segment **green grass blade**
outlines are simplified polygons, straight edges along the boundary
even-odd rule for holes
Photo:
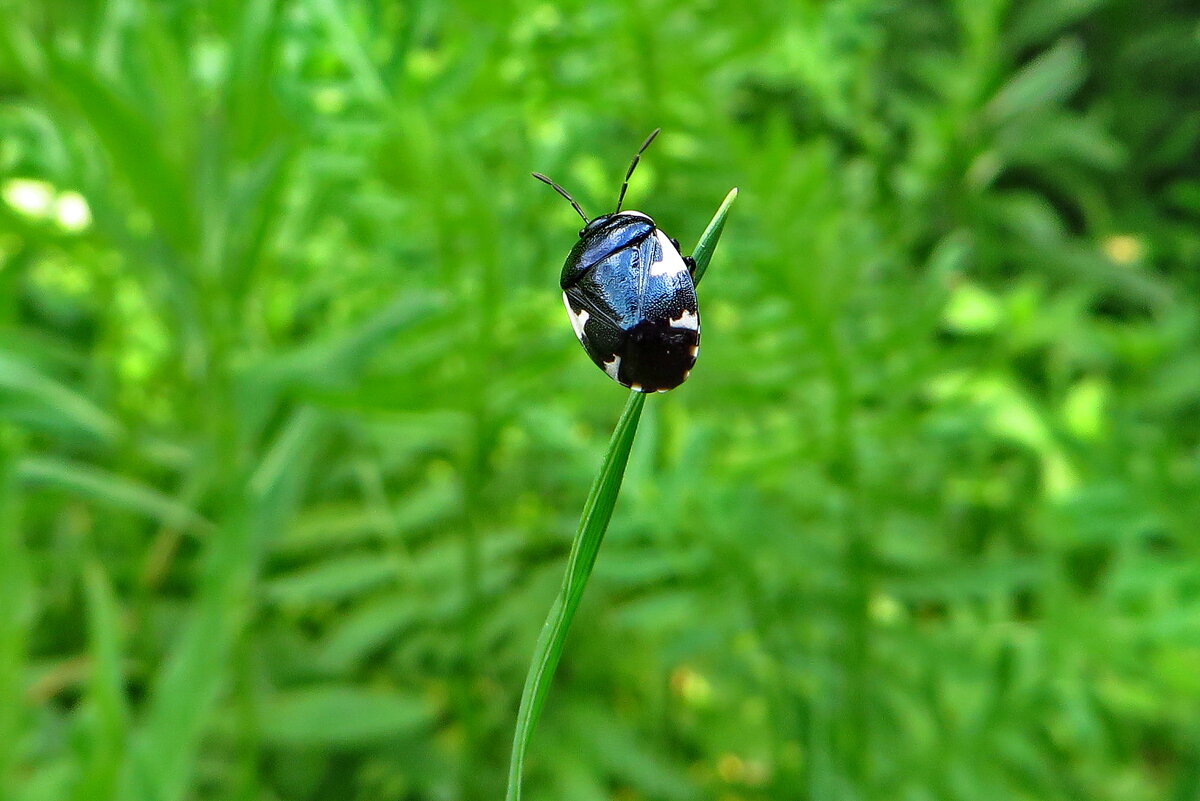
[[[0,623],[0,800],[17,797],[15,789],[10,793],[5,788],[18,786],[17,767],[27,720],[31,715],[25,697],[25,668],[28,656],[28,639],[34,618],[34,597],[32,586],[32,564],[22,532],[19,490],[16,475],[17,453],[23,440],[12,427],[0,423],[0,555]]]
[[[725,225],[727,216],[738,194],[738,189],[734,188],[729,191],[712,219],[701,236],[693,253],[693,258],[696,264],[694,275],[694,284],[699,284],[708,268]]]
[[[426,699],[393,690],[368,690],[355,684],[321,683],[270,695],[261,704],[259,723],[265,743],[282,748],[343,748],[355,745],[371,745],[394,737],[413,738],[426,737],[433,714]]]
[[[571,622],[578,607],[613,512],[646,397],[645,393],[631,392],[612,437],[600,470],[586,500],[578,529],[569,555],[562,587],[552,606],[538,639],[524,687],[518,713],[508,779],[506,801],[519,801],[526,752],[546,698],[551,680],[560,660]],[[694,252],[696,263],[695,279],[698,283],[711,260],[737,190],[732,189],[703,233]]]
[[[138,513],[168,526],[183,527],[197,531],[210,531],[213,525],[191,508],[154,488],[126,476],[118,475],[91,465],[59,458],[29,456],[17,464],[17,477],[24,486],[52,488],[111,507]]]
[[[118,786],[119,773],[125,760],[125,750],[130,722],[125,696],[122,663],[122,644],[119,604],[104,568],[97,562],[90,562],[84,566],[84,591],[88,616],[89,650],[93,663],[88,689],[88,699],[92,713],[86,745],[85,769],[72,797],[79,800],[113,798]]]
[[[0,351],[0,397],[11,396],[27,401],[40,411],[52,428],[77,434],[106,443],[112,442],[121,431],[118,422],[86,397],[38,370],[35,366],[10,353]]]
[[[200,756],[205,732],[217,700],[229,682],[235,642],[255,607],[255,587],[268,539],[287,525],[310,478],[316,457],[325,440],[324,421],[319,411],[302,407],[291,414],[248,481],[234,479],[235,496],[220,528],[205,539],[208,549],[199,583],[199,595],[192,603],[190,616],[173,640],[168,656],[158,669],[132,750],[131,797],[145,801],[178,801],[189,796],[189,787]]]
[[[510,767],[507,800],[516,801],[520,798],[520,786],[526,751],[549,688],[550,680],[560,660],[569,626],[580,601],[615,504],[646,395],[639,392],[631,392],[612,438],[601,469],[586,500],[579,527],[570,553],[563,585],[553,604],[538,640],[522,694]]]

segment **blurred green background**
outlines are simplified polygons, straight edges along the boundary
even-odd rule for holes
[[[594,215],[610,208],[631,153],[655,125],[664,129],[634,179],[629,199],[688,246],[732,185],[742,192],[701,293],[705,351],[684,388],[649,400],[620,503],[531,751],[526,795],[533,800],[1198,799],[1200,789],[1200,13],[1191,0],[999,0],[761,3],[252,0],[9,0],[0,4],[0,795],[5,801],[242,799],[479,801],[500,797],[521,683],[587,490],[625,395],[583,355],[563,314],[556,276],[580,225],[569,207],[528,173],[553,175]]]

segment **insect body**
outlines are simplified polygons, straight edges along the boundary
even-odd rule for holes
[[[616,211],[589,221],[576,202],[557,184],[536,172],[533,176],[550,185],[569,201],[586,223],[566,260],[560,278],[565,306],[577,337],[594,363],[620,384],[640,392],[667,391],[684,382],[695,362],[699,347],[700,325],[693,275],[695,262],[681,254],[677,241],[670,239],[644,212],[620,210],[630,178],[644,150],[659,132],[655,129],[635,155],[621,189]]]

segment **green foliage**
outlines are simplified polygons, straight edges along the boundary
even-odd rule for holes
[[[611,205],[629,155],[647,129],[664,128],[633,181],[628,202],[690,242],[729,185],[742,188],[713,285],[703,293],[704,350],[689,383],[646,408],[614,516],[526,762],[526,799],[1154,799],[1195,797],[1200,779],[1200,415],[1200,50],[1195,9],[1165,0],[1025,0],[708,4],[645,3],[13,0],[0,4],[0,791],[2,800],[491,799],[501,797],[521,682],[621,393],[578,352],[554,284],[579,220],[527,173],[554,174],[592,214]]]

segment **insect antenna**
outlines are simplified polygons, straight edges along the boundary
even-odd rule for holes
[[[570,203],[575,210],[581,217],[585,224],[589,223],[589,219],[574,199],[563,188],[546,176],[533,171],[532,176],[538,180],[550,186]]]
[[[615,213],[620,211],[628,186],[629,180],[640,160],[640,156],[647,148],[659,133],[662,128],[656,128],[645,140],[633,158],[629,167],[620,191]]]

